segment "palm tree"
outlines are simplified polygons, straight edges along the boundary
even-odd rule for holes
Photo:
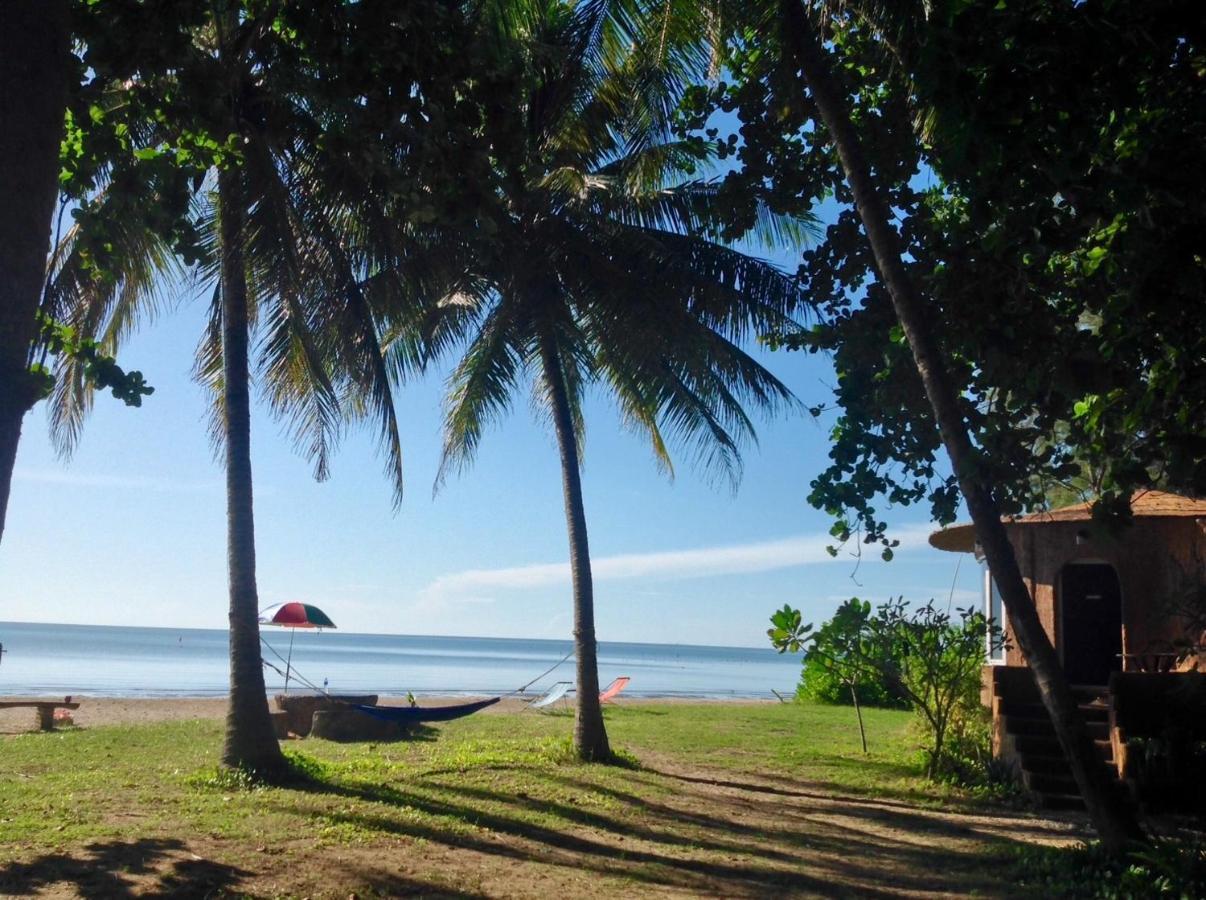
[[[669,444],[676,436],[696,445],[702,461],[738,478],[741,440],[755,435],[746,405],[772,411],[794,402],[789,390],[740,347],[753,335],[782,328],[792,330],[803,301],[796,281],[766,262],[723,245],[707,236],[721,200],[717,184],[704,180],[675,181],[686,167],[707,164],[709,149],[696,142],[670,140],[666,121],[675,100],[664,81],[634,53],[616,66],[606,58],[610,39],[606,5],[548,1],[501,5],[487,21],[522,58],[516,91],[503,105],[490,138],[499,162],[496,183],[502,213],[489,223],[486,241],[470,244],[463,277],[420,326],[429,356],[464,338],[464,350],[450,377],[445,419],[443,461],[437,481],[472,459],[486,426],[505,412],[525,375],[534,375],[536,399],[551,419],[559,450],[572,578],[577,679],[576,752],[584,760],[605,760],[611,755],[600,707],[592,574],[580,475],[584,392],[599,383],[613,395],[626,422],[648,436],[658,463],[672,472]],[[772,244],[799,245],[808,223],[756,211],[756,236]],[[408,325],[402,328],[395,353],[414,356]]]
[[[1014,634],[1033,671],[1044,703],[1103,843],[1116,851],[1142,832],[1100,763],[1053,647],[1039,619],[1003,527],[991,484],[975,462],[973,446],[942,351],[925,318],[926,301],[908,274],[903,258],[900,237],[891,223],[890,210],[874,180],[843,97],[837,88],[816,21],[834,15],[852,14],[882,42],[897,65],[906,63],[925,9],[917,4],[883,4],[873,0],[848,3],[802,0],[769,0],[759,3],[638,3],[639,13],[629,11],[624,21],[629,40],[648,43],[651,35],[670,35],[662,52],[681,78],[702,77],[701,58],[710,64],[723,53],[725,40],[741,39],[743,29],[752,34],[775,34],[787,84],[799,72],[837,153],[876,263],[911,351],[945,447],[996,582],[1007,605]],[[943,110],[918,109],[917,126],[927,135]]]
[[[240,160],[227,159],[203,177],[191,221],[200,239],[196,286],[212,288],[210,319],[198,349],[196,376],[211,388],[215,400],[214,441],[226,467],[231,683],[223,763],[273,777],[286,766],[273,732],[267,704],[259,638],[250,439],[251,336],[258,333],[259,366],[273,411],[289,420],[321,479],[343,421],[372,415],[378,422],[397,501],[401,495],[400,441],[383,353],[377,340],[379,317],[358,289],[365,263],[344,237],[362,199],[338,195],[330,185],[347,183],[347,162],[326,158],[314,138],[323,132],[312,96],[295,84],[284,90],[267,76],[263,59],[276,37],[264,20],[241,15],[237,2],[223,6],[196,36],[191,59],[182,61],[178,77],[213,90],[215,72],[225,112],[213,130],[239,148]],[[80,230],[72,230],[52,262],[52,311],[112,348],[158,305],[157,286],[178,272],[176,258],[156,224],[133,219],[109,230],[116,277],[99,281],[90,277]],[[62,449],[71,449],[90,403],[90,390],[78,366],[66,359],[57,381],[53,422]],[[103,217],[106,201],[119,206],[141,189],[145,204],[157,203],[155,182],[122,183],[119,191],[103,181],[96,200]],[[150,147],[173,137],[153,130],[142,137]]]

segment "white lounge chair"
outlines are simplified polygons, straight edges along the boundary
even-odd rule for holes
[[[553,684],[546,694],[542,697],[532,702],[529,708],[546,708],[563,699],[573,686],[573,682],[569,681],[561,681]]]

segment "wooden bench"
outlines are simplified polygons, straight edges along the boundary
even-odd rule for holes
[[[79,708],[79,702],[73,702],[68,697],[61,701],[21,700],[10,700],[0,701],[0,709],[13,708],[34,708],[37,712],[39,728],[43,731],[51,731],[54,727],[54,713],[56,709],[67,709],[74,710]]]

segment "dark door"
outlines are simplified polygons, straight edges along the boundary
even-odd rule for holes
[[[1118,579],[1112,567],[1106,564],[1070,564],[1063,568],[1061,587],[1062,623],[1062,639],[1065,671],[1070,684],[1103,685],[1108,683],[1110,672],[1121,670],[1122,628],[1121,593]]]

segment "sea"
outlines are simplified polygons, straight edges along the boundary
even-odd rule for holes
[[[507,694],[523,687],[528,696],[575,677],[571,641],[500,638],[359,634],[336,631],[264,629],[262,635],[268,693],[285,689],[284,672],[290,672],[289,690],[325,689],[342,693],[441,695]],[[215,630],[0,622],[0,696],[208,697],[228,692],[227,631]],[[599,678],[602,686],[619,676],[630,676],[627,695],[650,697],[723,698],[768,698],[793,692],[800,673],[800,659],[759,648],[600,642],[598,650]]]

